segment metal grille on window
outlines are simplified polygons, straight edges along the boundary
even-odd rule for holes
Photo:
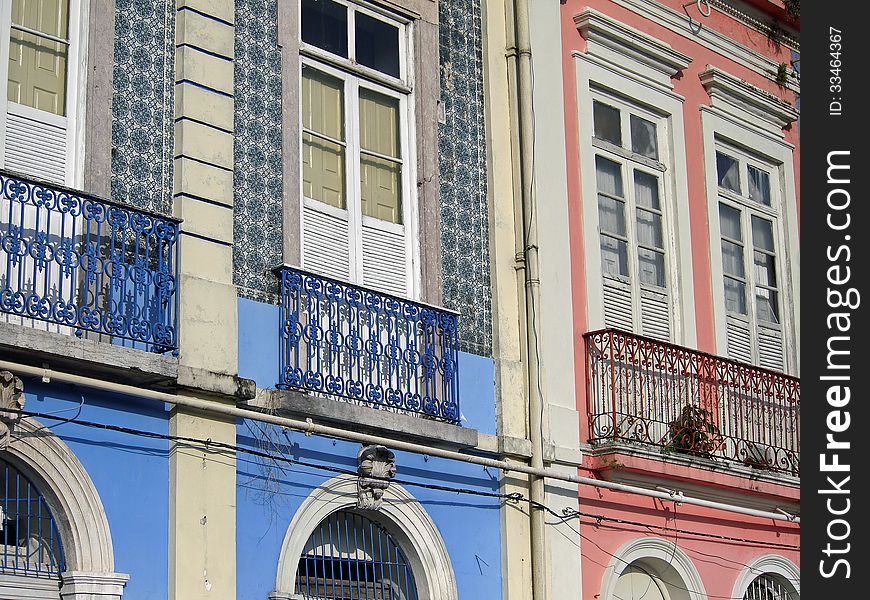
[[[796,598],[789,590],[788,586],[772,576],[768,575],[762,575],[753,580],[749,586],[744,596],[743,600],[796,600]]]
[[[395,539],[379,524],[363,515],[348,511],[339,511],[326,518],[310,536],[299,562],[296,581],[296,593],[305,599],[336,600],[417,600],[417,592],[410,566],[404,554]]]
[[[0,493],[3,499],[0,508],[0,541],[3,550],[0,571],[6,575],[17,575],[56,578],[64,571],[64,559],[56,523],[44,498],[28,479],[14,467],[4,461],[0,461]]]

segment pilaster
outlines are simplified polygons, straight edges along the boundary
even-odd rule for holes
[[[233,281],[233,254],[234,82],[235,0],[177,0],[174,104],[175,122],[173,213],[183,219],[180,246],[179,370],[237,376],[238,365],[237,296]],[[235,485],[236,467],[234,454],[208,445],[175,444],[170,454],[170,516],[169,597],[173,600],[233,600],[236,594],[235,523]],[[171,435],[235,444],[235,422],[175,407],[172,412],[170,428]],[[234,403],[232,395],[208,394],[201,389],[179,393],[219,403]]]

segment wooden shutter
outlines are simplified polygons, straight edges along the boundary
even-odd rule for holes
[[[784,371],[784,363],[782,334],[780,330],[762,326],[758,326],[758,353],[760,366],[777,371]]]
[[[663,341],[671,341],[671,312],[669,295],[644,289],[641,292],[641,329],[642,335]]]
[[[619,282],[609,278],[604,278],[603,284],[604,294],[604,309],[605,325],[610,328],[615,328],[630,332],[634,331],[633,324],[633,310],[632,293],[630,284]]]
[[[728,357],[732,359],[748,363],[752,363],[752,337],[749,322],[727,315],[727,347]]]

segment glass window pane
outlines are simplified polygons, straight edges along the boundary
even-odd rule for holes
[[[740,211],[727,205],[720,203],[719,207],[720,225],[721,236],[739,241],[743,240],[740,221]]]
[[[779,324],[778,303],[778,293],[774,290],[770,290],[762,288],[756,288],[756,308],[757,318],[762,322]]]
[[[302,22],[302,41],[342,57],[348,58],[347,15],[347,9],[344,5],[328,0],[302,0],[301,14]]]
[[[345,178],[345,147],[339,142],[344,140],[344,100],[343,85],[341,81],[323,74],[313,69],[307,68],[303,70],[302,85],[302,127],[319,135],[303,131],[302,137],[303,193],[305,197],[320,201],[342,209],[346,207]]]
[[[621,169],[619,164],[600,156],[596,156],[597,183],[599,192],[601,192],[620,197],[624,197]]]
[[[737,193],[741,193],[739,174],[739,162],[734,158],[721,152],[716,153],[717,164],[718,186]]]
[[[356,26],[355,33],[355,40],[356,62],[397,78],[400,76],[399,67],[399,29],[394,26],[357,11],[355,15]]]
[[[754,266],[755,280],[757,284],[770,287],[777,287],[777,279],[775,261],[775,256],[756,251],[754,254]]]
[[[727,275],[731,275],[736,277],[745,278],[745,272],[743,256],[743,247],[728,241],[722,239],[721,243],[723,263],[723,270]]]
[[[665,266],[664,253],[652,251],[644,248],[638,248],[639,278],[642,284],[653,285],[659,287],[665,287]]]
[[[360,92],[361,196],[362,214],[395,223],[402,222],[401,207],[401,188],[402,164],[397,160],[390,160],[384,157],[400,158],[399,103],[397,99],[362,88]]]
[[[753,166],[749,164],[748,171],[749,195],[750,199],[758,202],[767,206],[771,206],[771,201],[770,178],[769,173]]]
[[[626,236],[625,207],[625,203],[605,196],[599,196],[599,225],[600,231],[622,236]]]
[[[659,182],[658,177],[635,169],[634,176],[636,201],[638,206],[660,210],[659,187]]]
[[[724,293],[725,305],[727,312],[745,315],[747,314],[746,298],[746,289],[744,283],[727,277],[724,278]]]
[[[601,235],[601,249],[602,269],[603,273],[628,277],[628,251],[626,242],[605,235]]]
[[[652,122],[632,114],[630,120],[632,151],[638,154],[657,160],[658,158],[658,151],[656,131],[656,125]]]
[[[637,239],[638,243],[646,246],[652,246],[656,248],[663,249],[664,245],[662,229],[662,215],[639,208],[636,209],[637,217]]]
[[[622,145],[621,132],[621,118],[620,111],[615,108],[597,101],[593,102],[594,133],[594,137],[601,140],[620,146]]]
[[[10,36],[7,95],[9,101],[59,115],[65,115],[67,86],[68,45],[38,35],[17,30],[13,25]],[[22,0],[13,0],[12,5],[12,23],[62,39],[68,39],[69,0],[43,0],[39,2],[26,2]]]
[[[757,248],[773,252],[774,250],[774,243],[772,225],[771,221],[756,216],[752,216],[752,225],[753,245]]]

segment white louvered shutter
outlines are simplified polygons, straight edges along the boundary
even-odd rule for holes
[[[606,277],[603,282],[604,294],[604,311],[605,325],[609,328],[615,328],[630,332],[633,331],[633,306],[631,289],[630,285],[615,281]]]
[[[727,318],[727,349],[729,358],[743,362],[752,363],[752,337],[749,324],[747,321],[735,318],[729,315]]]
[[[368,287],[394,295],[403,297],[408,296],[410,292],[409,288],[408,265],[405,232],[405,226],[398,226],[386,227],[393,224],[367,224],[368,219],[364,219],[362,230],[362,256],[363,284]]]
[[[306,199],[303,210],[302,263],[303,268],[323,275],[343,280],[351,279],[351,264],[348,220],[330,211],[314,208]]]
[[[641,293],[640,304],[641,313],[640,317],[642,335],[663,341],[671,341],[671,314],[669,295],[643,289]]]
[[[52,115],[9,103],[6,118],[4,165],[6,169],[35,177],[50,182],[62,185],[66,183],[67,169],[67,118]]]
[[[784,371],[783,341],[781,331],[776,329],[760,326],[758,327],[758,353],[760,366],[777,371]]]

